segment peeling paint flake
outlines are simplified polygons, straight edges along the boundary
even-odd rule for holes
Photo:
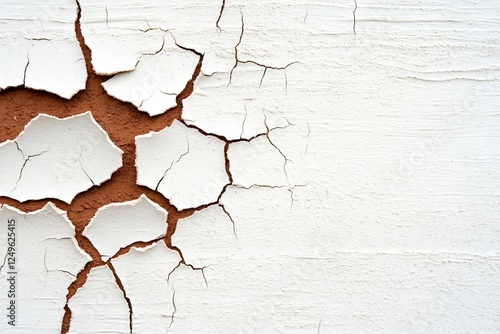
[[[183,90],[187,83],[191,78],[199,60],[199,56],[190,51],[179,48],[170,34],[165,31],[164,39],[161,49],[153,54],[146,54],[138,60],[135,70],[130,72],[117,74],[102,84],[108,94],[120,100],[130,102],[141,111],[147,112],[151,117],[160,114],[177,105],[176,98],[179,93]]]
[[[31,0],[21,2],[17,1],[3,2],[0,6],[0,24],[1,28],[0,39],[0,74],[0,90],[23,85],[28,88],[47,91],[69,99],[85,87],[87,75],[83,54],[76,38],[75,27],[75,21],[77,17],[77,8],[75,0],[50,0],[42,2]]]
[[[5,233],[0,234],[0,255],[3,261],[0,267],[0,289],[4,292],[0,296],[0,301],[9,316],[10,311],[6,308],[14,302],[14,313],[15,332],[30,333],[58,333],[64,314],[64,308],[69,285],[74,281],[76,276],[91,258],[80,248],[74,236],[75,231],[73,226],[68,219],[65,212],[60,210],[50,202],[40,210],[26,214],[22,212],[5,205],[0,208],[0,226]],[[8,316],[3,315],[4,321],[0,322],[0,332],[12,330],[14,327],[8,324]],[[8,231],[14,233],[8,236]]]
[[[137,156],[136,160],[137,176],[137,184],[146,186],[163,194],[179,210],[197,207],[211,203],[216,202],[222,191],[224,186],[230,182],[225,169],[224,147],[225,143],[216,137],[204,135],[197,130],[186,126],[178,121],[174,121],[171,126],[157,133],[150,133],[136,137]]]
[[[83,231],[83,235],[87,237],[97,249],[104,260],[116,254],[120,249],[129,245],[135,242],[146,242],[163,237],[166,232],[167,226],[166,222],[168,213],[157,204],[148,199],[144,194],[139,199],[127,202],[110,204],[100,208]]]
[[[0,183],[0,195],[10,197],[21,202],[47,198],[54,198],[70,203],[77,194],[103,182],[109,179],[114,171],[121,167],[121,161],[122,151],[112,143],[108,136],[92,117],[91,112],[62,119],[47,115],[41,114],[29,122],[22,133],[14,140],[0,144],[0,179],[4,182]]]

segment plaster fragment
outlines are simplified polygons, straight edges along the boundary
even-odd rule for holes
[[[148,199],[144,194],[139,199],[121,203],[113,203],[100,208],[83,231],[83,235],[87,237],[97,249],[104,260],[114,255],[122,248],[139,241],[145,242],[163,237],[166,232],[167,226],[166,222],[168,214],[162,207]]]
[[[247,188],[256,185],[271,186],[287,186],[288,184],[284,167],[286,160],[276,147],[272,145],[267,136],[261,136],[249,141],[240,141],[229,144],[228,155],[230,170],[233,180],[233,185],[241,186]]]
[[[228,255],[228,251],[236,246],[236,233],[237,229],[230,217],[220,205],[212,205],[202,210],[196,212],[187,218],[179,219],[175,232],[172,237],[172,245],[177,247],[181,250],[186,263],[196,268],[201,268],[210,266],[214,264],[221,264]]]
[[[85,87],[87,75],[83,54],[76,38],[75,23],[77,12],[76,2],[72,0],[51,0],[45,1],[41,5],[39,1],[28,0],[21,3],[17,1],[4,1],[0,6],[0,23],[2,34],[0,41],[0,74],[0,91],[9,87],[14,87],[23,85],[28,88],[43,90],[56,94],[64,98],[69,99]]]
[[[129,308],[122,291],[117,284],[114,275],[107,265],[91,268],[85,283],[68,302],[68,306],[71,311],[71,320],[69,333],[130,333]]]
[[[0,181],[0,196],[7,196],[22,202],[46,198],[57,198],[69,204],[77,194],[103,182],[109,179],[114,171],[120,167],[122,162],[121,157],[123,152],[111,141],[105,131],[96,123],[90,112],[62,119],[42,114],[31,120],[25,127],[24,131],[14,140],[8,140],[0,145]]]
[[[266,114],[271,117],[281,111],[280,106],[286,98],[286,88],[287,84],[286,69],[280,70],[273,69],[269,70],[253,63],[241,63],[230,72],[216,73],[211,76],[200,75],[195,81],[193,93],[183,101],[183,111],[182,118],[187,124],[196,126],[206,132],[224,137],[229,140],[250,139],[258,135],[265,134],[267,129],[265,124]]]
[[[151,117],[160,114],[177,105],[176,100],[177,95],[183,90],[187,83],[191,78],[199,60],[199,56],[190,51],[179,48],[170,34],[165,32],[163,38],[163,43],[161,47],[157,52],[150,54],[146,54],[138,60],[136,68],[130,72],[116,74],[115,76],[102,84],[108,94],[122,101],[130,102],[141,111],[147,112]]]
[[[195,129],[190,128],[175,120],[171,126],[159,132],[150,132],[149,134],[137,136],[135,141],[137,149],[136,165],[137,171],[137,183],[158,191],[164,195],[179,210],[197,207],[215,202],[218,198],[224,186],[230,182],[225,170],[224,142],[212,136],[205,136]]]
[[[73,226],[68,219],[65,212],[60,210],[50,202],[40,210],[26,214],[7,205],[3,205],[0,209],[0,227],[4,232],[0,234],[0,258],[4,260],[0,268],[0,289],[5,292],[0,295],[0,302],[7,308],[13,299],[15,303],[15,330],[24,333],[59,333],[66,302],[67,289],[84,266],[91,258],[79,246],[74,236],[75,231]],[[0,332],[9,332],[14,328],[5,321],[0,322]],[[14,276],[15,288],[12,295],[8,292],[12,289],[9,280]],[[13,252],[9,247],[15,248]]]
[[[177,252],[168,248],[163,241],[159,241],[150,246],[142,248],[133,247],[128,253],[111,260],[116,273],[119,278],[130,301],[133,312],[132,319],[132,333],[153,333],[157,332],[159,328],[166,330],[172,324],[175,311],[175,292],[168,282],[169,274],[178,266],[181,259]]]

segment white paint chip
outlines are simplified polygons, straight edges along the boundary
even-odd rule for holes
[[[152,54],[147,54],[139,59],[135,70],[129,72],[116,74],[115,76],[102,84],[108,94],[122,101],[130,102],[141,111],[147,112],[151,117],[160,114],[177,105],[176,100],[177,95],[182,92],[187,83],[192,77],[194,71],[198,63],[199,57],[191,51],[183,50],[176,45],[174,40],[168,32],[165,32],[163,37],[164,41],[160,50]]]
[[[75,31],[75,21],[77,17],[77,11],[76,2],[72,0],[51,0],[45,1],[41,5],[39,1],[29,0],[21,2],[15,1],[4,1],[0,6],[0,24],[2,31],[0,42],[0,74],[0,90],[21,85],[33,89],[42,90],[56,94],[64,98],[69,99],[85,87],[87,76],[85,62]]]
[[[254,186],[288,186],[285,167],[286,159],[274,145],[269,141],[268,137],[263,135],[249,141],[243,141],[231,143],[228,149],[228,157],[230,164],[230,170],[233,180],[233,185],[241,186],[247,188]]]
[[[100,208],[83,231],[83,235],[89,239],[99,252],[104,261],[115,254],[122,248],[139,241],[145,242],[159,238],[165,235],[167,228],[166,222],[168,214],[162,207],[148,199],[144,194],[139,199],[127,202],[110,204]]]
[[[69,333],[109,333],[126,334],[130,333],[129,308],[122,291],[117,284],[114,275],[107,265],[91,268],[85,283],[68,302],[68,306],[71,311],[71,319]]]
[[[213,136],[205,136],[195,129],[189,128],[175,120],[172,125],[159,132],[137,136],[135,141],[137,149],[136,165],[137,171],[137,183],[148,187],[161,193],[179,210],[197,207],[215,202],[218,198],[224,186],[230,182],[225,170],[224,147],[224,142]]]
[[[49,203],[40,210],[26,214],[7,205],[0,207],[0,226],[3,232],[0,236],[0,255],[3,261],[0,267],[0,289],[5,292],[0,295],[0,303],[5,306],[4,311],[9,305],[11,300],[15,301],[15,332],[30,333],[59,333],[63,318],[68,286],[74,281],[76,276],[91,258],[79,247],[74,235],[74,228],[68,219],[65,212],[60,210],[51,203]],[[6,322],[10,319],[4,315],[5,321],[0,322],[0,332],[10,332],[14,328]],[[10,283],[9,279],[14,276],[15,283],[14,296],[9,297]],[[14,252],[8,249],[9,245],[14,247]]]
[[[29,122],[22,133],[14,140],[10,140],[0,144],[0,181],[0,196],[7,196],[22,202],[29,200],[49,198],[59,199],[69,204],[77,194],[105,181],[122,165],[122,152],[109,138],[105,131],[96,123],[90,112],[62,119],[47,115],[41,114]]]
[[[133,312],[132,321],[132,333],[156,333],[160,329],[166,331],[174,320],[173,315],[175,312],[175,292],[169,284],[168,279],[171,272],[178,266],[181,259],[177,252],[168,248],[162,240],[152,245],[144,248],[138,248],[134,247],[126,254],[111,260],[113,266],[123,286],[130,301]]]

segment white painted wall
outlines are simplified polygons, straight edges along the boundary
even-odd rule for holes
[[[107,1],[108,26],[114,27],[112,33],[106,27],[104,5],[82,0],[82,29],[102,73],[113,73],[130,69],[130,62],[105,65],[114,43],[96,43],[108,37],[123,46],[128,56],[147,50],[131,31],[144,27],[146,18],[151,27],[167,28],[182,46],[209,54],[191,96],[185,100],[184,122],[229,139],[248,138],[260,134],[253,144],[230,144],[230,157],[237,186],[229,186],[216,204],[180,221],[172,241],[198,271],[182,265],[172,272],[164,289],[173,289],[174,314],[168,332],[182,333],[499,333],[500,329],[500,2],[492,0],[393,1],[359,0],[355,11],[355,1],[226,1],[218,31],[215,24],[219,14],[220,0],[200,7],[195,2]],[[261,178],[253,167],[262,165],[262,156],[269,160],[269,167]],[[86,288],[81,297],[97,295],[104,282],[90,293]],[[127,328],[125,316],[116,328]],[[159,306],[154,304],[151,312],[157,315]],[[153,274],[164,275],[163,271],[151,269]],[[164,305],[170,316],[173,305]],[[115,301],[123,310],[123,300]]]

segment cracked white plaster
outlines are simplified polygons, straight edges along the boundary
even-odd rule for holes
[[[166,332],[174,320],[173,315],[175,312],[175,291],[169,284],[168,279],[171,272],[178,266],[181,259],[177,252],[168,248],[163,241],[159,241],[151,245],[144,248],[132,247],[129,252],[111,260],[116,273],[119,278],[130,301],[132,310],[132,333],[156,333],[161,329]]]
[[[87,277],[85,284],[77,290],[75,294],[68,302],[68,306],[71,311],[71,319],[69,333],[107,333],[130,334],[129,307],[122,291],[117,284],[113,273],[107,265],[103,265],[91,269]]]
[[[0,157],[4,158],[0,162],[0,196],[6,196],[21,201],[54,198],[70,203],[77,194],[105,181],[122,165],[122,151],[110,139],[107,134],[94,119],[90,112],[62,119],[44,114],[40,114],[29,122],[17,138],[0,144]]]
[[[241,186],[247,188],[254,186],[288,186],[286,174],[286,159],[278,149],[272,144],[267,136],[260,136],[249,141],[242,141],[230,143],[227,154],[231,173],[233,181],[232,185]]]
[[[114,255],[121,249],[135,242],[146,242],[160,238],[165,235],[167,228],[167,222],[168,213],[162,207],[148,199],[144,194],[139,199],[131,201],[119,203],[114,203],[101,207],[85,228],[82,234],[89,239],[99,252],[103,260],[105,260]]]
[[[218,205],[212,205],[186,218],[179,219],[175,232],[172,237],[172,245],[179,248],[182,252],[186,264],[191,265],[196,268],[201,268],[208,267],[215,264],[223,264],[224,260],[229,257],[228,249],[233,249],[236,245],[237,229],[227,212],[225,212],[223,207]]]
[[[216,137],[204,135],[197,130],[186,126],[175,119],[172,125],[159,132],[150,132],[149,134],[137,136],[135,141],[137,154],[136,158],[137,178],[137,184],[146,186],[163,194],[179,210],[197,207],[215,202],[221,193],[224,186],[230,182],[225,169],[224,147],[225,143]]]
[[[0,243],[1,260],[0,271],[0,289],[5,292],[0,295],[0,301],[7,309],[11,299],[15,300],[16,315],[14,332],[31,333],[59,333],[64,314],[64,308],[69,285],[75,280],[76,276],[91,259],[79,246],[74,236],[74,227],[68,219],[65,212],[59,209],[50,202],[40,210],[28,213],[17,210],[7,205],[3,205],[0,209],[0,227],[6,232],[1,234]],[[15,285],[15,297],[9,296],[11,272],[16,272]],[[7,318],[4,314],[5,321],[0,322],[0,332],[12,332],[13,327],[7,323]],[[8,232],[14,232],[9,237],[14,239],[15,254],[8,254],[13,239],[8,239]],[[8,230],[9,222],[14,222],[15,229]],[[15,257],[15,261],[10,261],[9,258]]]
[[[160,50],[154,53],[145,55],[139,59],[135,70],[129,72],[116,74],[115,76],[102,84],[108,94],[122,101],[130,102],[140,110],[147,113],[151,116],[159,115],[176,106],[176,98],[178,94],[182,92],[188,81],[191,80],[193,73],[198,63],[199,56],[190,51],[179,48],[170,34],[166,31],[163,37],[164,41]]]
[[[182,118],[187,124],[196,126],[206,132],[224,137],[229,140],[249,139],[266,132],[266,117],[271,122],[282,117],[284,110],[280,106],[287,97],[286,89],[287,85],[286,69],[280,70],[267,70],[255,64],[247,63],[238,65],[232,72],[218,73],[211,76],[200,75],[195,81],[193,93],[183,101],[183,111]]]
[[[17,1],[4,1],[0,6],[0,57],[2,61],[0,65],[0,91],[9,87],[15,87],[23,85],[28,88],[47,91],[69,99],[85,87],[87,76],[85,62],[75,31],[75,21],[77,17],[77,8],[75,0],[50,0],[42,2],[31,0],[21,2]]]
[[[206,1],[202,3],[193,0],[183,1],[169,1],[168,5],[159,0],[152,0],[142,1],[140,6],[132,0],[121,1],[113,0],[108,0],[98,3],[91,0],[79,0],[82,10],[81,24],[83,36],[92,53],[92,64],[97,73],[107,75],[134,70],[142,55],[153,53],[159,49],[162,44],[162,37],[165,31],[169,31],[175,39],[178,45],[204,55],[204,61],[201,69],[203,73],[210,75],[216,72],[230,71],[234,63],[234,45],[238,40],[240,28],[239,7],[227,5],[222,16],[221,11],[222,1],[218,0]],[[134,11],[129,10],[134,7]]]

